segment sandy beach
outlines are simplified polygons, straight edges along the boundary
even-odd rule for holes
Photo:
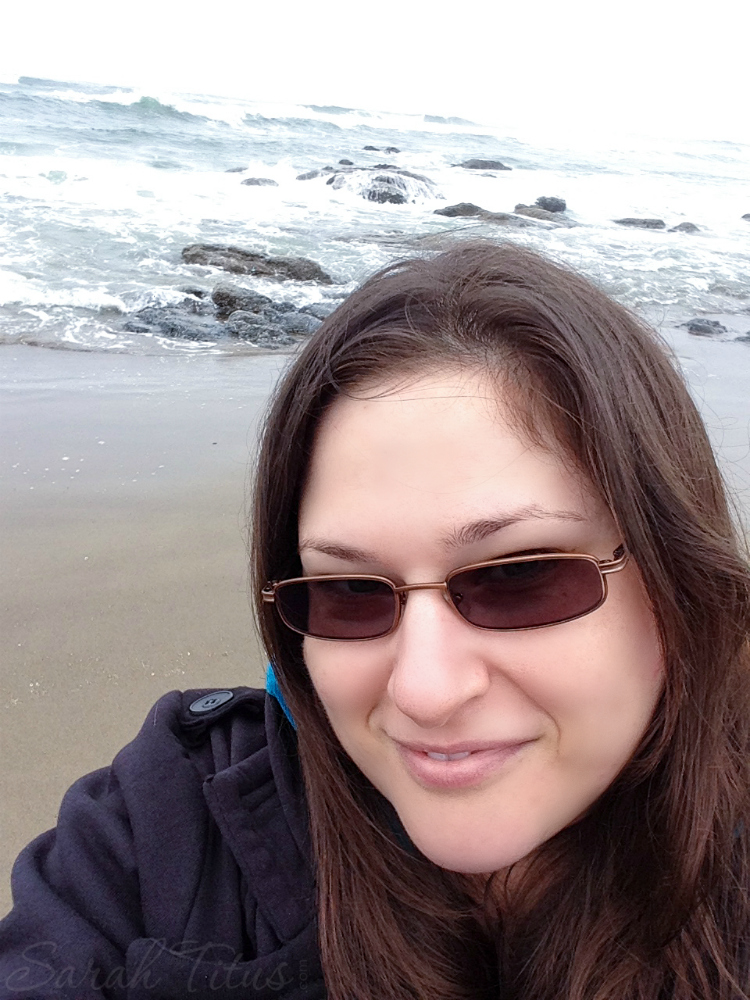
[[[245,518],[246,481],[256,440],[257,418],[285,358],[138,357],[7,346],[0,347],[2,395],[2,628],[0,632],[0,802],[0,913],[10,905],[8,877],[14,855],[34,836],[54,824],[59,801],[66,788],[81,774],[104,765],[135,734],[151,704],[168,689],[263,683],[263,662],[255,638],[247,594]]]
[[[141,357],[0,345],[0,387],[2,391],[2,629],[0,633],[0,801],[0,913],[10,904],[8,878],[13,857],[34,836],[53,824],[62,793],[79,775],[103,765],[135,734],[150,706],[165,690],[262,683],[264,663],[255,637],[247,594],[245,508],[247,479],[256,442],[258,417],[286,357]],[[689,378],[730,482],[745,509],[750,511],[750,343],[692,337],[682,329],[664,331]]]

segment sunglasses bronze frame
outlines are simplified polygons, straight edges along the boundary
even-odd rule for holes
[[[627,564],[630,555],[622,543],[615,551],[611,559],[600,560],[590,554],[549,552],[507,557],[466,565],[453,570],[443,581],[398,585],[386,577],[370,574],[332,574],[294,578],[268,582],[261,592],[263,602],[267,604],[273,603],[282,622],[293,631],[306,637],[338,642],[369,641],[389,635],[398,628],[405,606],[408,593],[413,590],[428,589],[441,590],[446,601],[458,616],[469,626],[489,631],[506,632],[535,630],[573,621],[592,613],[603,605],[608,595],[607,575],[618,572]],[[602,585],[602,597],[596,604],[579,614],[555,621],[538,625],[500,628],[477,625],[464,616],[452,598],[449,588],[450,581],[460,574],[484,568],[529,562],[561,559],[568,560],[584,560],[594,565],[598,570]],[[397,598],[395,603],[394,620],[390,628],[373,636],[341,638],[318,636],[302,630],[291,624],[285,619],[276,600],[276,594],[279,589],[288,585],[338,580],[365,580],[383,583],[389,586]]]

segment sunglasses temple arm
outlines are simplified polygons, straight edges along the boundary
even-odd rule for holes
[[[629,553],[623,543],[615,552],[612,560],[602,562],[598,563],[600,571],[603,575],[620,571],[625,567],[629,559]]]

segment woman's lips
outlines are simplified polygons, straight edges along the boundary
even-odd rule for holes
[[[473,786],[479,784],[494,772],[502,768],[533,740],[491,743],[485,742],[471,742],[439,747],[395,740],[394,742],[408,772],[415,781],[424,787],[433,788],[455,789]]]

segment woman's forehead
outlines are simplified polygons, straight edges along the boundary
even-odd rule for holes
[[[328,410],[317,432],[302,505],[301,522],[305,528],[312,522],[330,522],[374,515],[385,506],[412,518],[419,508],[434,519],[445,513],[445,532],[460,530],[459,525],[485,520],[517,519],[527,519],[558,511],[588,517],[601,515],[601,505],[590,486],[562,450],[530,441],[512,411],[513,401],[487,379],[468,372],[431,373],[406,385],[369,390],[366,395],[339,397]]]

